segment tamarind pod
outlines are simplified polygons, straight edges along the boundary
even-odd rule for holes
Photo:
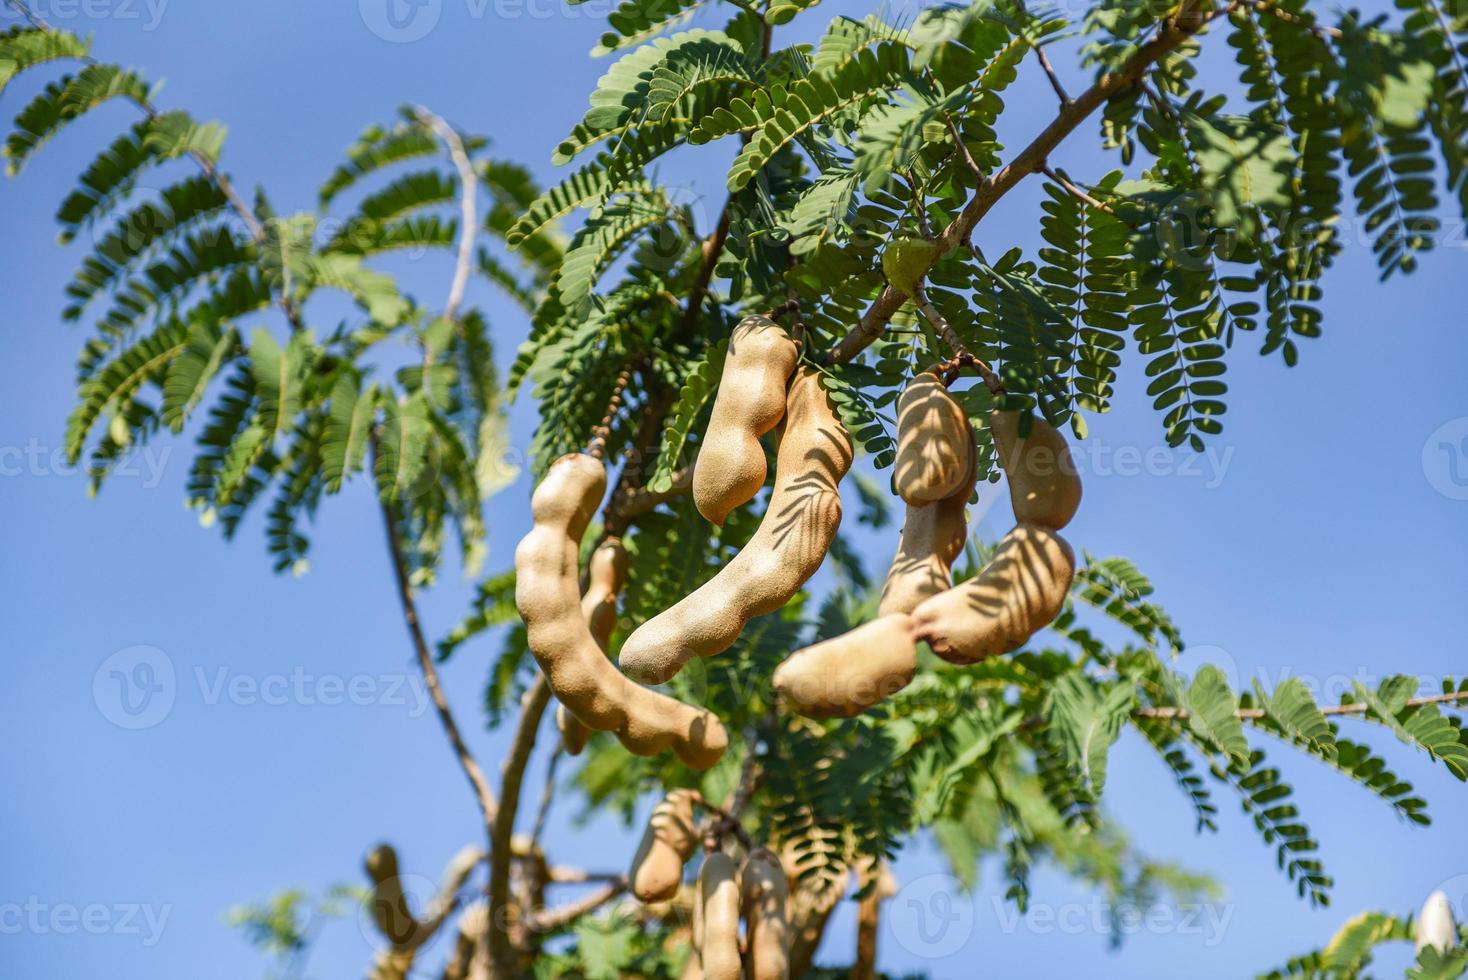
[[[589,729],[613,732],[632,753],[645,756],[671,748],[684,763],[697,770],[710,767],[724,754],[728,740],[724,726],[715,715],[637,685],[621,674],[598,646],[581,611],[578,568],[579,545],[606,489],[605,464],[587,455],[572,453],[554,462],[532,497],[533,528],[516,549],[516,603],[527,628],[528,644],[558,700]]]
[[[592,637],[603,653],[607,652],[617,621],[617,600],[626,583],[630,560],[621,538],[613,537],[603,542],[591,556],[588,573],[588,588],[581,601],[581,609]],[[556,711],[556,723],[567,755],[578,756],[584,749],[592,732],[561,703]]]
[[[379,932],[389,943],[394,951],[411,950],[416,946],[420,925],[409,906],[403,891],[398,856],[390,844],[380,844],[367,854],[364,863],[366,872],[372,884],[369,902],[371,915]]]
[[[798,347],[778,324],[763,316],[747,316],[733,331],[711,417],[694,467],[693,494],[697,510],[710,522],[721,526],[730,512],[753,499],[766,481],[767,466],[759,438],[779,424],[786,412],[786,389],[798,359]]]
[[[628,878],[633,895],[645,904],[669,900],[676,894],[682,881],[684,866],[697,848],[698,838],[694,825],[693,794],[691,790],[673,790],[653,810],[629,871]]]
[[[913,615],[915,636],[929,644],[935,654],[950,662],[965,665],[1018,649],[1060,614],[1075,573],[1075,554],[1068,543],[1049,528],[1034,524],[1019,524],[1001,541],[987,567],[973,579],[921,604]]]
[[[590,739],[591,730],[565,708],[565,704],[557,705],[555,720],[565,753],[573,757],[578,756],[583,752]]]
[[[740,980],[742,967],[739,944],[739,926],[741,899],[740,890],[733,861],[723,851],[713,851],[706,856],[699,877],[701,940],[698,949],[704,980]]]
[[[743,906],[746,926],[747,974],[749,980],[785,980],[789,974],[789,932],[786,915],[788,881],[778,858],[768,850],[760,847],[749,854],[742,871]]]
[[[893,481],[900,497],[910,506],[920,506],[949,498],[959,491],[973,467],[976,454],[972,430],[965,411],[951,395],[936,373],[926,370],[909,381],[898,400],[898,442]]]
[[[1032,417],[1029,435],[1020,437],[1020,413],[1015,411],[995,411],[991,417],[990,426],[1000,460],[1009,482],[1013,512],[1017,522],[1042,525],[1053,530],[1063,529],[1073,518],[1081,501],[1082,487],[1067,441],[1062,434],[1041,417]]]
[[[734,643],[750,619],[781,609],[820,567],[840,524],[842,508],[838,485],[852,464],[853,444],[837,416],[815,370],[801,367],[791,385],[774,489],[760,526],[745,548],[707,583],[633,632],[621,648],[620,665],[630,678],[646,683],[661,683],[675,676],[690,659],[721,654]]]
[[[878,611],[879,615],[913,612],[923,601],[952,587],[952,566],[963,551],[968,536],[967,505],[978,480],[978,461],[976,453],[970,453],[971,464],[968,476],[952,496],[934,503],[918,506],[908,505],[898,550],[885,581]],[[972,430],[965,419],[969,445],[973,443]]]
[[[901,612],[880,617],[842,635],[796,652],[777,667],[772,682],[782,698],[795,712],[811,718],[853,717],[910,684],[916,670],[916,648],[911,617]]]

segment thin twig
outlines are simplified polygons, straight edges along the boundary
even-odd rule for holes
[[[1253,0],[1251,6],[1260,11],[1268,13],[1287,23],[1306,28],[1318,37],[1340,38],[1344,35],[1341,30],[1311,22],[1279,7],[1269,0]]]
[[[498,812],[497,803],[483,772],[464,740],[442,688],[430,649],[423,632],[407,570],[407,565],[397,527],[396,515],[391,502],[382,499],[381,510],[403,617],[416,653],[420,669],[441,725],[479,804],[487,834],[495,822]],[[371,436],[374,459],[381,453],[376,431]]]
[[[532,846],[541,840],[555,793],[556,785],[555,778],[559,764],[565,755],[565,741],[561,738],[552,753],[548,762],[545,780],[531,835]]]
[[[460,135],[446,120],[419,105],[414,111],[420,122],[432,129],[444,144],[459,175],[461,186],[461,216],[462,224],[455,273],[444,309],[443,318],[451,322],[456,322],[472,268],[473,252],[478,230],[477,203],[478,179],[466,147]]]
[[[617,880],[609,883],[597,891],[581,899],[560,908],[544,910],[531,919],[533,929],[538,932],[549,932],[566,926],[618,897],[626,891],[628,886],[625,877],[619,876]]]
[[[1069,106],[1071,101],[1060,79],[1043,46],[1036,44],[1033,49],[1041,66],[1060,101],[1062,108]]]
[[[987,175],[974,158],[953,118],[945,115],[945,122],[967,168],[978,177],[981,184],[987,180]]]
[[[1042,173],[1078,200],[1092,208],[1106,213],[1114,215],[1113,209],[1107,204],[1095,198],[1069,180],[1063,175],[1047,164],[1042,169]]]
[[[1105,102],[1138,82],[1153,64],[1191,38],[1213,20],[1232,11],[1242,0],[1233,0],[1225,7],[1205,8],[1206,0],[1185,0],[1177,14],[1164,23],[1152,39],[1140,46],[1122,68],[1105,74],[1073,101],[1062,107],[1056,117],[1015,158],[982,183],[954,221],[938,236],[940,247],[932,262],[970,240],[973,230],[1001,198],[1030,175],[1042,168],[1052,151]],[[848,363],[877,339],[908,299],[908,293],[889,284],[885,286],[852,331],[842,338],[826,355],[825,360],[837,363]]]
[[[931,302],[924,287],[919,284],[912,297],[919,310],[953,351],[954,357],[938,366],[938,373],[951,385],[954,372],[961,367],[972,367],[979,375],[988,390],[997,398],[1006,395],[1006,390],[988,363],[974,355],[968,350],[946,319]]]
[[[1191,715],[1187,709],[1175,707],[1151,707],[1137,709],[1132,712],[1133,717],[1160,719],[1186,719]],[[1457,691],[1411,699],[1404,703],[1403,707],[1419,707],[1425,705],[1468,701],[1468,691]],[[1321,707],[1321,714],[1325,716],[1346,716],[1364,714],[1371,710],[1371,706],[1362,702],[1343,705]],[[1236,709],[1235,716],[1241,719],[1259,719],[1267,716],[1266,709]]]

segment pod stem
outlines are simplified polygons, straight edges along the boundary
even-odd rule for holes
[[[923,286],[919,285],[913,294],[914,303],[954,353],[952,357],[935,365],[932,369],[949,388],[953,384],[962,368],[973,368],[994,397],[1002,397],[1007,393],[989,364],[970,352],[945,318],[931,302]]]

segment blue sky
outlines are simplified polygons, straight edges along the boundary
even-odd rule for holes
[[[359,880],[361,853],[381,838],[399,845],[406,872],[432,878],[458,847],[478,839],[475,809],[414,678],[372,500],[360,487],[321,509],[311,573],[298,581],[271,575],[257,517],[229,546],[181,506],[189,446],[164,442],[92,501],[58,457],[81,333],[60,323],[61,291],[80,253],[55,247],[52,215],[80,168],[131,116],[116,106],[51,145],[19,180],[0,183],[0,365],[0,499],[7,535],[0,575],[9,676],[0,691],[6,786],[0,805],[0,975],[24,978],[255,978],[266,966],[221,919],[228,907],[280,888]],[[1192,647],[1184,662],[1217,661],[1245,682],[1303,675],[1334,700],[1354,676],[1468,674],[1462,618],[1468,589],[1468,403],[1462,226],[1414,277],[1378,286],[1370,252],[1355,235],[1327,282],[1325,338],[1306,344],[1297,369],[1243,350],[1232,357],[1227,431],[1202,460],[1163,452],[1159,422],[1131,377],[1112,416],[1095,419],[1082,457],[1088,497],[1069,537],[1094,555],[1126,554],[1151,576]],[[279,210],[313,209],[316,188],[360,130],[406,102],[424,103],[550,179],[550,150],[578,118],[604,63],[588,60],[606,5],[567,8],[550,0],[431,0],[406,27],[393,28],[379,0],[308,4],[50,0],[37,8],[60,25],[97,34],[97,53],[168,80],[160,102],[229,124],[226,166],[243,188],[265,184]],[[1459,904],[1468,890],[1461,784],[1388,736],[1353,726],[1433,803],[1434,827],[1413,830],[1351,782],[1276,750],[1337,883],[1332,909],[1312,911],[1298,899],[1233,801],[1224,797],[1220,834],[1195,838],[1189,809],[1158,762],[1129,737],[1116,750],[1105,805],[1146,852],[1216,874],[1228,897],[1193,920],[1163,909],[1115,954],[1091,923],[1090,896],[1050,873],[1036,879],[1037,915],[1015,922],[990,875],[937,943],[919,921],[943,867],[927,843],[913,845],[895,869],[905,885],[883,928],[883,968],[941,977],[1086,976],[1247,976],[1319,943],[1360,908],[1413,909],[1439,885]],[[633,835],[610,819],[573,827],[569,805],[552,815],[551,851],[558,860],[594,868],[621,866]],[[477,702],[492,643],[462,650],[444,677],[478,755],[494,768],[506,736],[481,730]],[[172,706],[153,726],[130,731],[111,684],[140,663],[172,676]],[[313,976],[358,976],[371,956],[371,937],[350,920],[327,927],[313,959]],[[993,254],[1036,239],[1032,189],[1009,196],[980,227],[978,242]],[[490,567],[504,567],[527,523],[525,482],[489,502]],[[706,215],[722,201],[723,152],[712,148],[671,161],[661,176],[707,198]],[[1053,96],[1028,64],[1001,135],[1015,146],[1051,112]],[[422,604],[432,634],[458,620],[469,586],[450,575]],[[479,284],[504,360],[525,331],[523,318]],[[410,290],[437,297],[448,284],[446,259],[395,265]],[[1087,129],[1052,161],[1085,178],[1105,170]],[[849,961],[855,912],[844,905],[829,936],[825,962]],[[873,567],[883,567],[896,533],[859,537]],[[36,86],[32,79],[0,97],[0,114],[13,115]],[[527,444],[535,405],[515,406],[514,438]],[[980,525],[992,537],[1008,525],[1002,503]],[[1211,77],[1235,76],[1225,54],[1209,58]],[[840,2],[820,10],[863,14],[867,8]]]

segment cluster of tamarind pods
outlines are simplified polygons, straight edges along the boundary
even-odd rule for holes
[[[814,367],[801,363],[797,343],[771,318],[752,315],[734,330],[709,425],[694,466],[692,491],[699,513],[717,525],[760,493],[768,473],[760,437],[781,426],[774,484],[766,514],[749,544],[705,585],[636,629],[623,644],[617,665],[606,656],[629,560],[619,538],[609,538],[592,554],[584,596],[580,587],[579,547],[607,489],[606,465],[590,453],[571,453],[554,462],[532,496],[533,528],[516,550],[516,603],[527,628],[529,646],[560,703],[558,720],[568,751],[578,752],[591,730],[610,731],[631,751],[642,756],[670,749],[689,767],[706,770],[724,754],[729,737],[718,717],[642,685],[667,682],[692,660],[728,651],[751,619],[781,609],[823,564],[842,519],[839,485],[853,463],[853,446]],[[844,635],[796,652],[775,671],[774,686],[789,709],[809,717],[849,717],[865,711],[908,684],[914,676],[919,642],[950,663],[965,665],[1018,649],[1060,613],[1075,573],[1075,553],[1059,533],[1076,513],[1082,490],[1064,437],[1043,419],[995,410],[988,425],[1008,480],[1016,523],[978,575],[955,587],[951,570],[968,537],[966,509],[979,477],[976,437],[966,412],[950,393],[942,366],[917,374],[899,397],[895,488],[907,506],[900,544],[886,581],[877,618]]]
[[[708,840],[692,903],[691,938],[702,980],[784,980],[789,974],[788,880],[778,857],[764,847],[750,850],[739,866],[727,852]],[[685,866],[697,850],[700,840],[694,818],[694,805],[701,799],[694,790],[673,790],[654,808],[627,877],[632,894],[645,904],[673,900],[682,882]],[[745,927],[742,944],[740,932],[741,918]]]

